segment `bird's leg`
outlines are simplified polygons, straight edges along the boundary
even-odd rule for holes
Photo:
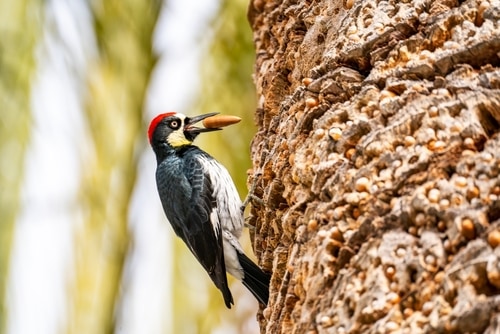
[[[263,206],[265,204],[263,200],[255,195],[254,194],[255,190],[257,186],[258,177],[262,175],[262,172],[258,172],[253,175],[253,179],[251,187],[245,199],[242,204],[241,208],[242,214],[246,208],[251,201],[254,201]]]
[[[246,222],[253,218],[253,216],[249,216],[244,218],[244,227],[245,227],[249,229],[254,230],[255,228],[255,226],[248,223]]]
[[[257,187],[258,178],[262,175],[261,171],[253,174],[253,178],[251,186],[249,192],[246,197],[242,204],[241,209],[242,215],[243,215],[246,208],[250,202],[255,202],[259,204],[257,205],[263,206],[265,205],[264,201],[260,198],[254,194]],[[244,226],[250,229],[255,229],[255,226],[246,222],[249,221],[255,218],[255,217],[251,215],[247,217],[246,216],[244,222]]]

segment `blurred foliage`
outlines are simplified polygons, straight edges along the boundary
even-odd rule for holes
[[[81,190],[83,224],[77,228],[75,280],[72,287],[73,305],[71,309],[69,331],[73,333],[110,333],[114,331],[114,313],[119,294],[121,278],[129,241],[127,225],[129,203],[137,175],[138,143],[143,140],[142,115],[144,99],[150,75],[156,60],[152,50],[152,36],[162,4],[160,0],[96,0],[90,2],[98,46],[98,59],[92,60],[87,74],[88,90],[85,114],[92,143],[91,155],[85,159]]]
[[[89,64],[87,74],[85,117],[90,141],[82,159],[84,163],[79,199],[81,206],[81,223],[76,227],[74,272],[72,276],[68,328],[70,333],[109,333],[114,331],[114,314],[119,298],[123,268],[129,245],[129,234],[127,226],[130,199],[136,179],[138,154],[144,139],[142,116],[144,100],[149,79],[156,60],[152,50],[152,37],[163,0],[87,0],[92,10],[98,54]],[[19,209],[25,150],[29,139],[31,120],[30,105],[31,85],[35,68],[35,47],[40,38],[44,0],[0,0],[0,103],[3,109],[0,121],[0,288],[0,332],[3,328],[5,320],[5,282],[14,223]],[[246,169],[250,167],[249,150],[251,137],[255,131],[251,117],[255,108],[255,95],[251,76],[254,58],[251,34],[246,18],[247,2],[242,0],[228,1],[224,0],[213,23],[212,39],[202,66],[202,87],[199,100],[190,115],[215,111],[225,114],[240,115],[243,119],[241,123],[204,138],[212,140],[201,145],[228,168],[242,196],[246,195]],[[187,292],[182,283],[186,280],[185,259],[192,256],[181,242],[176,242],[176,279],[172,290],[174,294],[174,333],[185,333],[188,327],[194,332],[209,333],[221,324],[238,332],[245,332],[241,326],[246,321],[237,310],[226,311],[221,295],[200,267],[197,275],[187,277],[197,283],[197,290]],[[232,289],[237,304],[239,291],[245,289],[238,286]],[[211,292],[200,303],[199,292]],[[254,310],[243,314],[253,318]]]
[[[5,296],[6,282],[14,225],[20,205],[20,193],[24,170],[25,153],[29,138],[31,123],[31,96],[32,80],[36,69],[35,52],[42,24],[42,10],[43,0],[0,0],[0,65],[0,106],[2,110],[0,120],[0,332],[4,331],[6,318]]]
[[[212,136],[204,138],[211,140],[206,147],[230,172],[242,196],[246,196],[246,168],[251,167],[250,152],[250,142],[256,130],[253,120],[256,104],[255,88],[252,77],[255,55],[251,30],[246,16],[247,12],[248,1],[242,0],[222,0],[219,14],[213,19],[214,34],[213,39],[208,51],[208,55],[203,61],[201,70],[202,80],[202,89],[195,109],[200,113],[209,112],[219,112],[223,114],[236,115],[242,117],[242,122],[236,125],[228,127]]]
[[[215,133],[199,137],[197,144],[216,158],[228,169],[242,197],[247,196],[246,184],[247,170],[251,165],[249,148],[252,136],[256,132],[252,118],[256,105],[254,85],[252,79],[254,56],[252,34],[246,17],[248,0],[222,0],[219,11],[212,21],[213,30],[206,56],[202,56],[201,73],[202,85],[198,101],[192,110],[185,113],[194,115],[211,112],[241,116],[242,122]],[[176,263],[174,283],[175,315],[174,333],[181,333],[195,324],[198,333],[210,333],[219,326],[230,327],[241,333],[246,332],[239,327],[247,321],[235,310],[243,304],[233,306],[232,310],[226,310],[220,291],[214,287],[208,276],[195,269],[195,278],[200,289],[208,292],[208,302],[201,301],[199,297],[200,291],[185,293],[189,290],[185,268],[187,257],[192,257],[184,244],[175,242]],[[236,305],[239,297],[234,292],[242,290],[231,288]],[[242,316],[255,317],[255,310]]]

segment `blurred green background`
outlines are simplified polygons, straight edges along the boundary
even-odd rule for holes
[[[249,145],[254,132],[253,113],[256,103],[251,75],[254,58],[251,33],[246,19],[247,1],[146,0],[0,0],[0,165],[0,333],[258,333],[255,315],[257,304],[239,282],[230,281],[236,304],[230,311],[225,308],[220,293],[181,242],[175,238],[162,212],[154,183],[155,158],[148,145],[145,133],[150,119],[157,113],[175,110],[190,115],[213,112],[243,117],[242,123],[200,138],[199,144],[228,168],[243,198],[246,194],[246,171],[250,168]]]

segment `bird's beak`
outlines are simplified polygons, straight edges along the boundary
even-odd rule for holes
[[[211,117],[216,115],[219,113],[208,113],[206,114],[205,114],[193,117],[187,117],[185,120],[184,132],[188,135],[187,137],[195,138],[199,133],[206,132],[221,130],[221,128],[213,128],[199,127],[195,126],[195,124],[209,117]]]
[[[212,131],[223,130],[220,128],[209,128],[203,127],[201,128],[193,125],[202,121],[206,118],[214,116],[218,114],[217,112],[212,112],[210,113],[192,117],[187,117],[185,121],[184,122],[184,131],[187,131],[193,134],[197,134],[203,132],[208,132]]]

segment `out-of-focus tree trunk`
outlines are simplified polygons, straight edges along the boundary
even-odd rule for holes
[[[259,103],[255,118],[259,128],[251,149],[257,186],[256,194],[263,199],[263,206],[254,201],[251,224],[255,224],[255,242],[261,265],[273,273],[269,306],[260,319],[263,333],[433,333],[498,332],[500,328],[500,139],[499,133],[500,113],[500,1],[352,1],[271,1],[253,0],[248,11],[257,51],[255,78]]]
[[[73,290],[73,307],[69,325],[71,333],[113,333],[115,306],[118,298],[122,272],[128,245],[127,217],[129,201],[136,178],[137,142],[144,137],[142,111],[147,85],[155,60],[152,50],[152,35],[162,2],[158,0],[147,1],[135,0],[107,0],[103,1],[91,1],[100,58],[91,64],[88,76],[88,90],[86,113],[92,142],[91,155],[85,163],[82,187],[83,224],[78,230],[76,238],[76,269]]]
[[[0,333],[4,330],[7,315],[5,305],[5,292],[13,230],[20,203],[20,193],[24,169],[24,157],[29,137],[31,118],[31,91],[33,75],[35,71],[35,50],[40,31],[42,16],[42,2],[38,0],[13,1],[7,0],[1,0],[0,5],[0,67],[0,209]]]

